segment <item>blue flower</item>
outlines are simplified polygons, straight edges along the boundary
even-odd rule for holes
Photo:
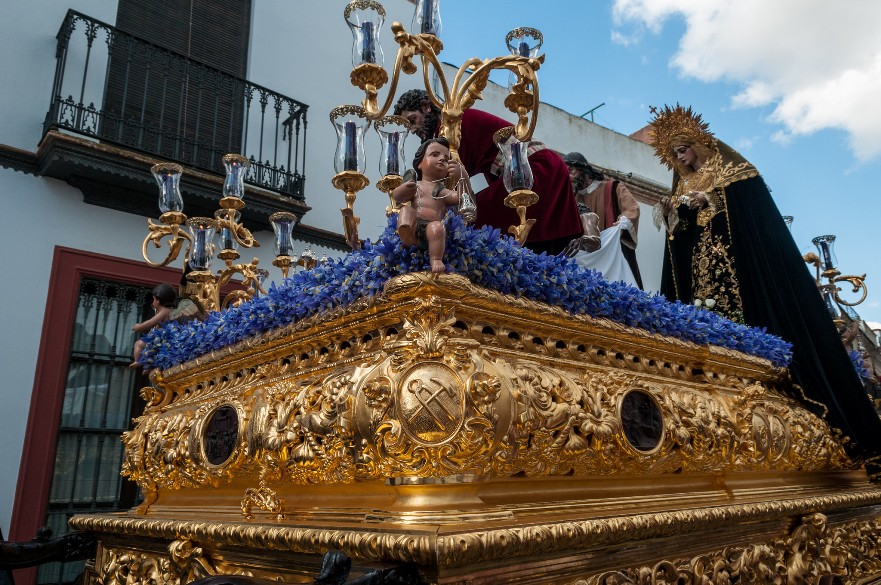
[[[849,356],[859,377],[864,383],[871,379],[871,372],[867,369],[865,360],[858,350],[850,350]]]
[[[788,364],[792,356],[792,345],[760,329],[734,323],[715,313],[642,291],[625,283],[605,281],[598,272],[580,267],[570,259],[533,253],[496,229],[485,226],[476,229],[466,225],[458,215],[447,214],[446,264],[449,270],[464,276],[477,285],[500,292],[557,306],[572,314],[605,318],[654,333],[700,344],[714,344],[764,358],[781,367]],[[146,335],[147,346],[139,361],[146,367],[167,368],[215,350],[310,317],[332,308],[346,306],[359,299],[379,294],[388,280],[398,275],[429,269],[429,259],[426,252],[402,245],[395,231],[396,217],[392,215],[377,242],[365,241],[361,249],[324,263],[311,270],[295,273],[280,285],[272,285],[266,295],[251,300],[235,308],[213,313],[202,322],[167,323]]]

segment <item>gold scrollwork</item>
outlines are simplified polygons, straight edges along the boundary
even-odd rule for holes
[[[823,420],[775,388],[775,371],[766,362],[731,352],[658,339],[610,323],[583,322],[533,302],[489,293],[454,276],[407,275],[389,284],[381,297],[240,344],[230,367],[223,352],[154,376],[153,384],[165,394],[125,436],[124,471],[150,495],[159,490],[209,486],[233,478],[301,483],[344,483],[388,477],[433,477],[481,472],[491,478],[636,473],[842,470],[859,466],[845,455],[841,441]],[[235,404],[246,433],[237,456],[220,467],[208,465],[200,454],[199,426],[211,407],[224,403]],[[618,412],[624,395],[637,390],[656,402],[663,423],[656,447],[635,449],[627,437]]]
[[[290,479],[298,483],[321,482],[350,482],[354,480],[351,446],[353,432],[350,413],[353,391],[351,374],[345,373],[303,382],[299,385],[286,382],[265,393],[256,405],[248,429],[249,451],[269,476]]]
[[[176,585],[216,575],[241,575],[252,576],[251,572],[217,559],[213,559],[201,546],[189,539],[176,539],[167,546],[167,556],[137,551],[102,547],[99,552],[96,564],[97,571],[96,580],[97,585],[133,585],[141,583],[148,583],[156,585]]]
[[[802,517],[801,523],[787,537],[774,540],[769,543],[756,543],[741,547],[732,547],[696,556],[690,559],[666,560],[650,565],[606,572],[577,581],[572,585],[651,585],[668,583],[820,583],[821,577],[836,575],[848,582],[857,583],[861,578],[881,576],[881,561],[876,552],[881,537],[881,522],[875,521],[856,522],[829,528],[825,514],[814,513]]]
[[[260,485],[256,488],[246,488],[241,504],[242,515],[247,519],[254,519],[252,512],[254,506],[273,515],[276,520],[284,520],[285,516],[284,511],[285,507],[283,501],[274,490],[268,487],[265,480],[261,480]]]

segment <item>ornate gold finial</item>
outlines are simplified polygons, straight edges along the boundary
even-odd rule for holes
[[[713,135],[708,129],[710,125],[702,120],[701,115],[694,112],[691,107],[684,108],[677,103],[675,107],[665,105],[661,111],[654,106],[650,107],[650,111],[655,117],[650,123],[651,128],[650,135],[657,155],[669,169],[673,169],[675,158],[673,154],[673,147],[681,143],[693,144],[699,144],[711,150],[715,147],[716,140]]]

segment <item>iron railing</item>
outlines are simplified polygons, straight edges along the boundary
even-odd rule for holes
[[[69,10],[57,36],[56,69],[51,102],[44,126],[44,132],[57,128],[213,172],[223,172],[221,157],[227,153],[241,153],[251,160],[248,182],[303,201],[306,145],[306,104],[166,49],[75,11]]]

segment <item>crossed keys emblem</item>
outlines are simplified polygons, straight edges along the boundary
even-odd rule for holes
[[[432,377],[428,379],[437,387],[431,388],[418,379],[411,380],[407,386],[407,390],[415,397],[419,405],[410,415],[407,419],[411,422],[423,411],[427,413],[440,430],[446,430],[449,423],[456,421],[457,417],[440,396],[445,395],[452,399],[456,397],[451,385],[446,385],[438,378]],[[431,406],[437,404],[438,409]]]

